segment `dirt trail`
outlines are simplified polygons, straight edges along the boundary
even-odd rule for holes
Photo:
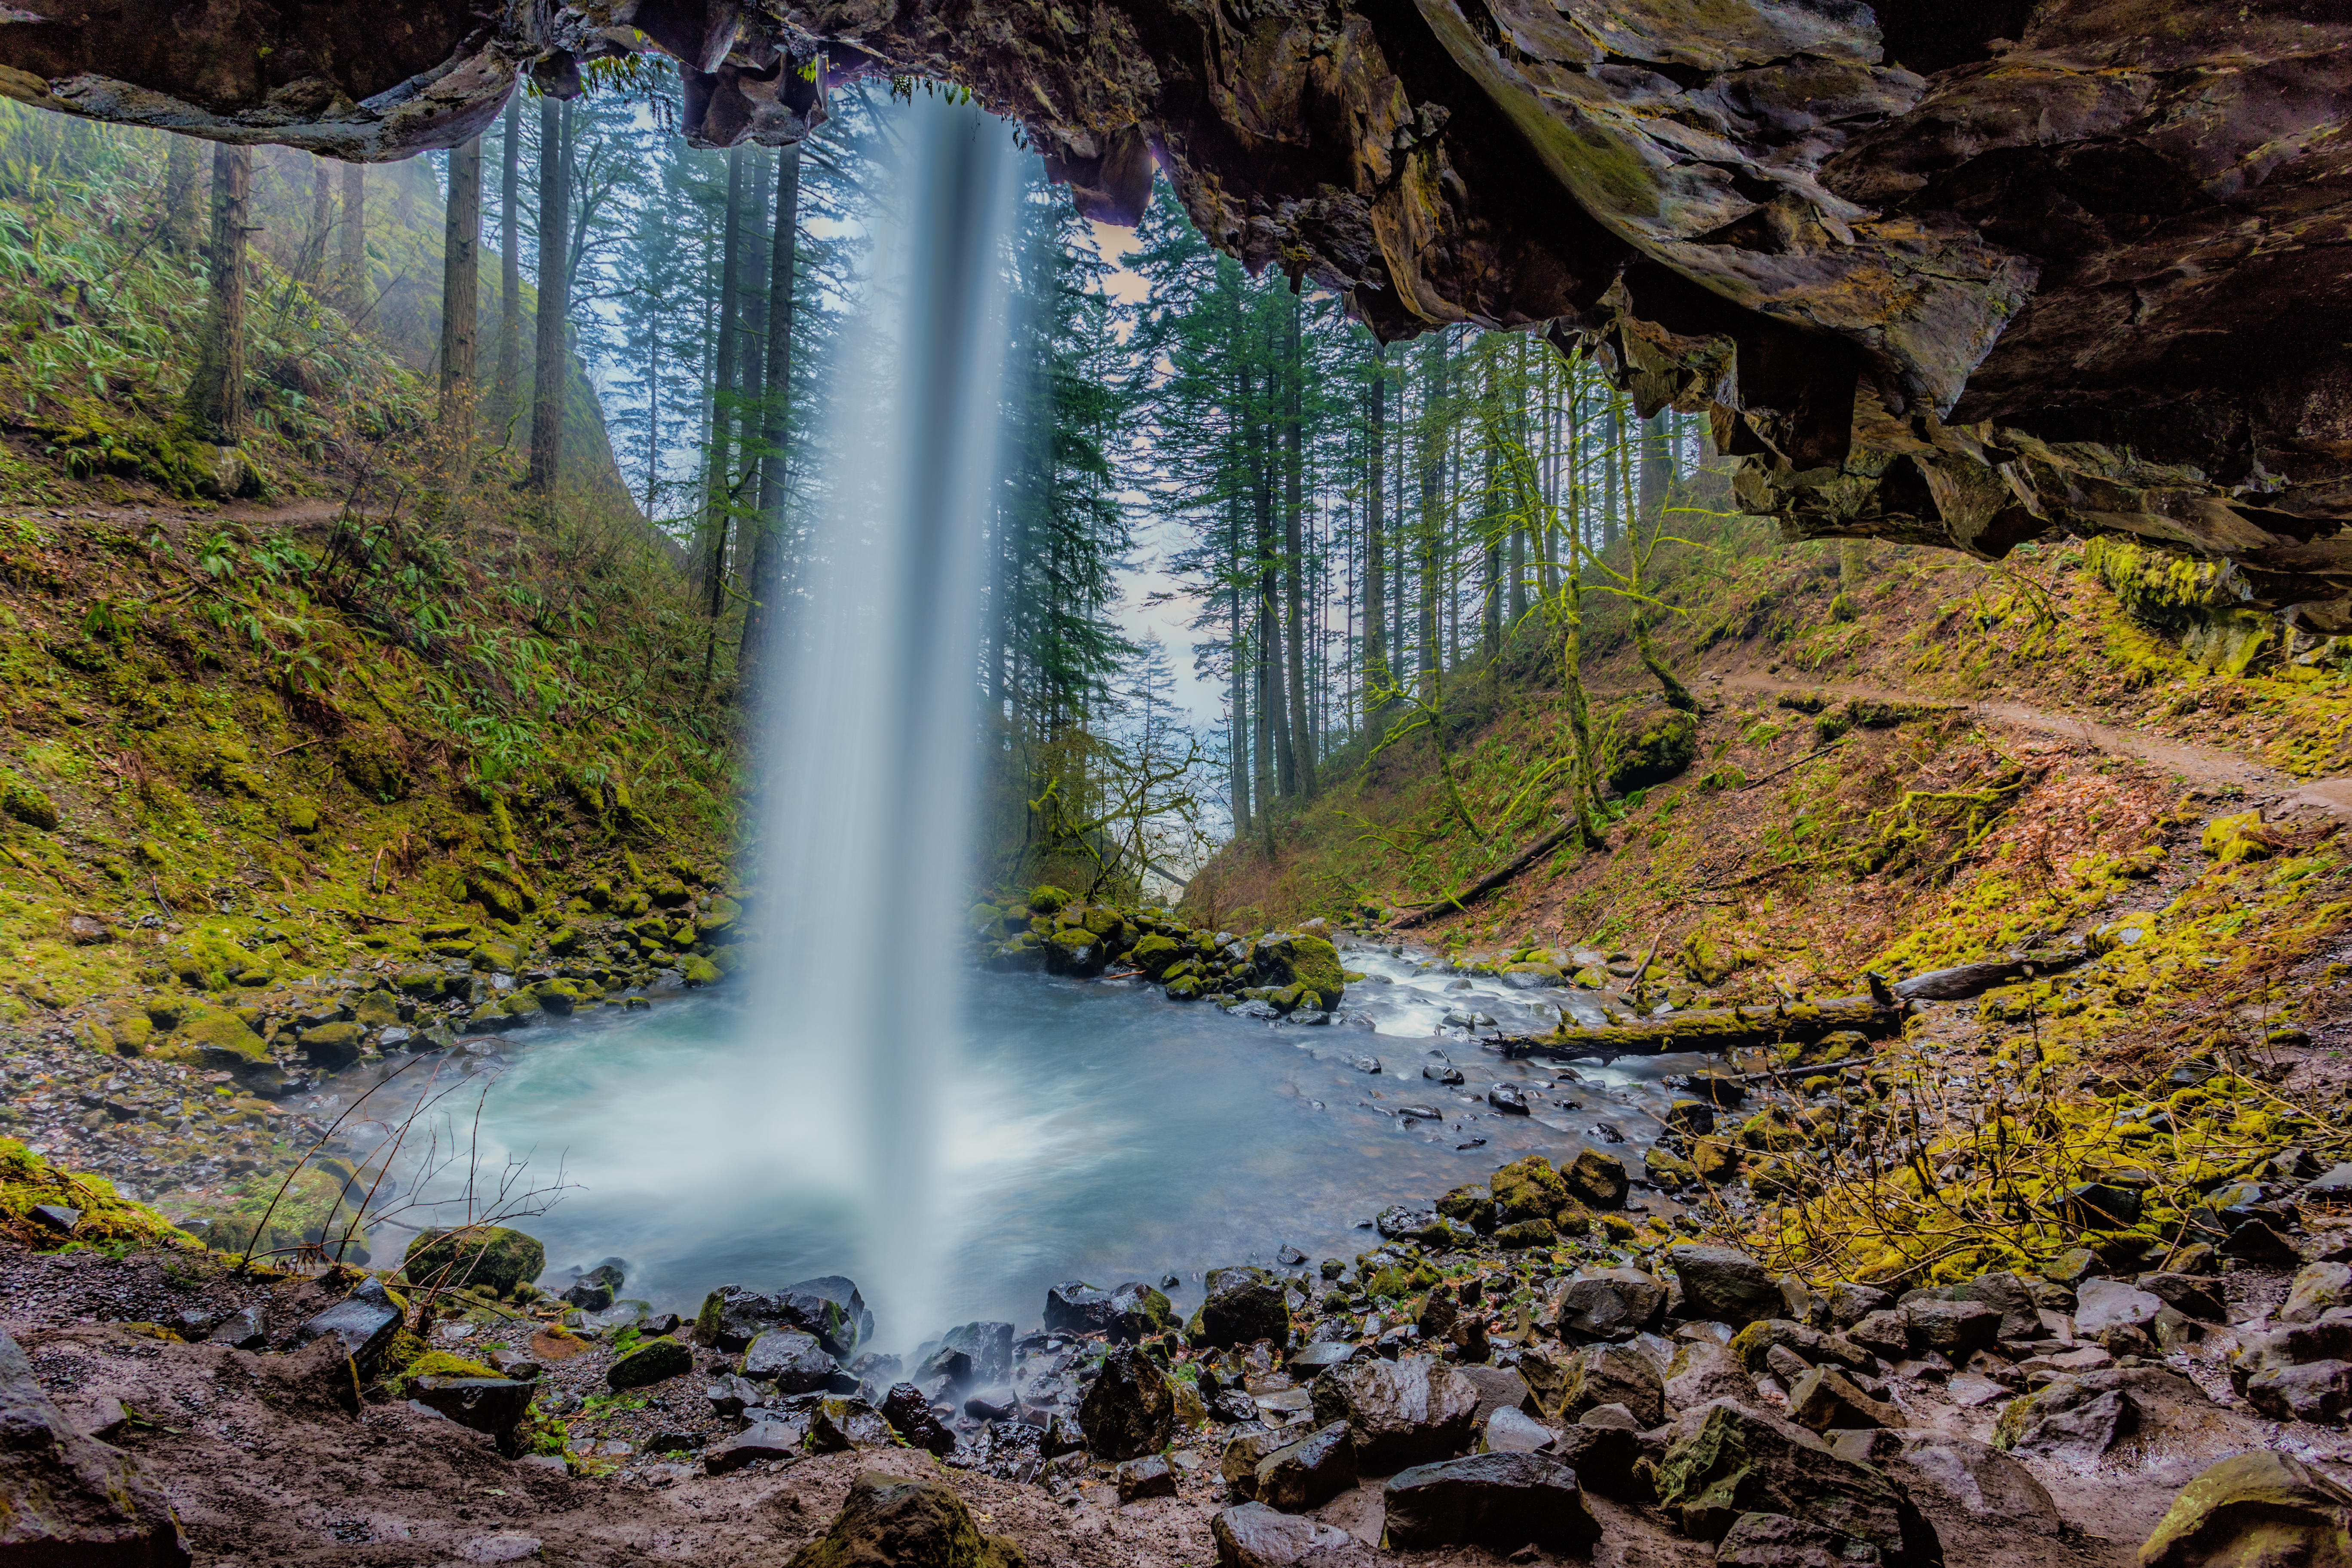
[[[2193,744],[2147,731],[2121,729],[2005,700],[1958,701],[1878,685],[1811,680],[1789,680],[1752,670],[1717,671],[1701,668],[1699,680],[1726,691],[1773,694],[1811,690],[1838,698],[1925,703],[1963,710],[1986,720],[2079,743],[2102,752],[2128,756],[2168,769],[2189,784],[2205,789],[2237,787],[2252,797],[2273,796],[2284,810],[2310,806],[2352,819],[2352,777],[2304,782],[2237,753]]]

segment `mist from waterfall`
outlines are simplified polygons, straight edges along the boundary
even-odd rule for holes
[[[723,1114],[771,1117],[776,1155],[768,1178],[831,1187],[861,1241],[856,1275],[891,1343],[930,1331],[947,1241],[939,1221],[945,1110],[940,1091],[954,1069],[961,920],[973,779],[977,652],[986,500],[998,469],[1013,300],[1003,256],[1016,202],[1016,151],[1006,127],[975,109],[921,95],[896,111],[903,161],[872,183],[882,207],[866,217],[872,268],[824,384],[831,413],[824,478],[767,687],[759,918],[767,933],[751,1017],[768,1083],[761,1103],[712,1108]]]

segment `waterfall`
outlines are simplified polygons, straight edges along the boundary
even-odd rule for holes
[[[998,468],[1011,299],[1003,254],[1015,203],[1015,149],[1004,126],[973,108],[923,98],[898,112],[906,133],[902,168],[874,183],[887,208],[867,217],[874,259],[860,306],[826,379],[825,504],[811,528],[767,684],[759,919],[769,933],[751,1016],[770,1086],[766,1105],[714,1109],[774,1119],[774,1171],[838,1187],[861,1242],[856,1275],[890,1343],[929,1331],[945,1244],[940,1222],[944,1084],[952,1071],[962,952],[961,921],[974,758],[976,664],[984,506]]]

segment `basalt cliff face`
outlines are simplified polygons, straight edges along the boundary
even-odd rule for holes
[[[1363,319],[1391,338],[1452,321],[1540,331],[1609,360],[1643,406],[1708,411],[1746,504],[1807,535],[1863,534],[1950,545],[1990,558],[2052,528],[2125,531],[2221,558],[2249,606],[2299,605],[2311,630],[2352,631],[2352,271],[2345,265],[2352,205],[2352,11],[2320,0],[1377,0],[1202,4],[1198,0],[513,0],[495,12],[440,0],[187,9],[158,0],[37,0],[0,15],[0,91],[66,112],[376,160],[456,142],[486,125],[526,69],[554,92],[575,89],[583,59],[649,47],[676,58],[686,82],[687,133],[709,143],[797,139],[844,77],[877,69],[947,76],[1026,124],[1090,213],[1131,221],[1162,166],[1207,234],[1244,259],[1345,290]]]

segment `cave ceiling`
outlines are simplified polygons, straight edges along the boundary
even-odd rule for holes
[[[2311,630],[2352,632],[2352,268],[2346,264],[2352,207],[2352,5],[2184,0],[15,0],[0,8],[0,92],[62,112],[374,161],[455,144],[488,126],[525,73],[560,95],[576,88],[582,62],[628,51],[669,55],[685,80],[685,133],[705,144],[794,141],[821,121],[827,91],[876,70],[953,79],[1024,126],[1090,216],[1133,222],[1161,169],[1212,242],[1245,260],[1343,292],[1358,315],[1391,340],[1454,322],[1542,331],[1565,351],[1596,355],[1642,406],[1707,414],[1744,504],[1801,536],[1874,536],[1951,546],[1988,559],[2051,531],[2123,531],[2231,563],[2224,580],[2252,606],[2294,607]]]

